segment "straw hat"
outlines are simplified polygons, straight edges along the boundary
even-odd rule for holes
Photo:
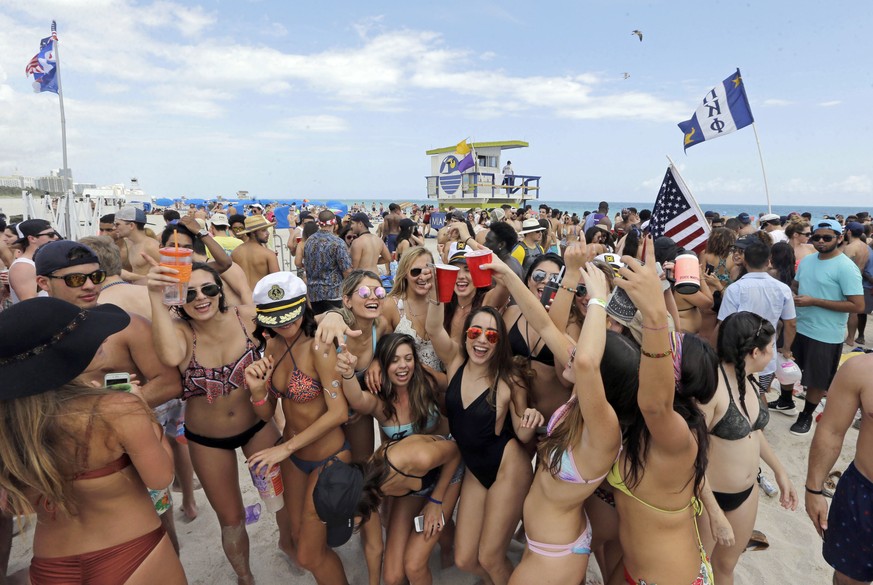
[[[519,235],[523,235],[534,232],[538,231],[542,231],[546,229],[540,225],[538,220],[533,218],[524,220],[522,224],[522,230],[518,232]]]
[[[257,215],[246,217],[244,225],[244,230],[236,233],[240,234],[245,234],[268,228],[276,225],[276,222],[269,222],[264,216]]]

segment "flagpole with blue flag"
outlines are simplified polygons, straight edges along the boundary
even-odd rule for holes
[[[45,92],[52,92],[58,95],[59,101],[62,141],[62,156],[63,160],[62,175],[64,179],[65,191],[64,222],[63,229],[65,237],[70,238],[76,237],[72,230],[71,219],[73,200],[72,183],[68,166],[65,113],[64,107],[60,67],[59,44],[57,33],[56,20],[51,22],[51,36],[42,40],[39,53],[31,60],[26,69],[26,73],[34,76],[34,91],[38,93]]]
[[[683,146],[685,151],[692,146],[714,139],[751,125],[755,136],[761,164],[768,210],[771,211],[770,197],[759,139],[740,71],[738,67],[736,72],[708,92],[690,119],[677,124],[684,134]]]

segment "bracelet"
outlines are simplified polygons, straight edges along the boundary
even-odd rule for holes
[[[605,311],[607,304],[603,299],[597,298],[592,298],[590,299],[589,300],[588,307],[591,307],[593,305],[602,307]]]
[[[469,238],[468,236],[468,238],[464,240],[465,245],[466,243],[466,242],[472,239],[473,239],[471,235]],[[475,240],[474,241],[475,243]]]
[[[665,323],[663,326],[657,327],[649,327],[645,325],[642,325],[642,328],[647,330],[656,331],[663,330],[668,328],[668,324]]]
[[[559,288],[559,290],[565,290],[574,294],[575,294],[577,289],[572,287],[568,287],[561,285]]]
[[[434,498],[430,496],[427,497],[427,498],[430,503],[433,503],[438,505],[442,505],[444,503],[443,502]]]
[[[651,353],[641,349],[641,354],[646,357],[655,359],[660,358],[668,357],[674,355],[671,349],[661,353]]]
[[[354,378],[355,377],[354,373],[352,376],[348,377],[343,376],[341,377],[345,380],[350,380]]]
[[[807,493],[815,495],[823,495],[823,491],[819,490],[813,490],[805,486],[805,489]]]
[[[255,407],[259,407],[264,405],[267,401],[269,396],[269,392],[267,392],[262,399],[258,401],[254,401],[252,397],[250,395],[250,400],[251,404]]]

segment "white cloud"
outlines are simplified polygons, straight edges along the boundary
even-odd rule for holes
[[[765,99],[762,103],[763,106],[772,107],[782,107],[792,105],[795,103],[789,100],[772,98],[773,99]]]
[[[866,175],[852,175],[831,185],[829,190],[831,190],[842,193],[861,194],[873,194],[873,178]]]
[[[843,102],[840,100],[832,100],[830,101],[826,101],[819,104],[822,107],[831,107],[836,106],[841,104]]]
[[[291,130],[310,132],[326,132],[331,133],[344,131],[348,129],[348,125],[344,119],[336,116],[328,115],[313,115],[311,116],[301,116],[284,119],[277,122],[281,125]]]

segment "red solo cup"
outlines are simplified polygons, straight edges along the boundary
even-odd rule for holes
[[[452,265],[442,264],[436,264],[434,267],[436,271],[436,277],[438,289],[438,298],[441,303],[447,303],[451,301],[459,271],[458,267]]]
[[[481,288],[490,287],[492,280],[491,270],[486,269],[482,269],[480,265],[492,263],[492,250],[477,250],[475,251],[468,251],[466,255],[467,264],[470,272],[473,285],[477,288]]]

